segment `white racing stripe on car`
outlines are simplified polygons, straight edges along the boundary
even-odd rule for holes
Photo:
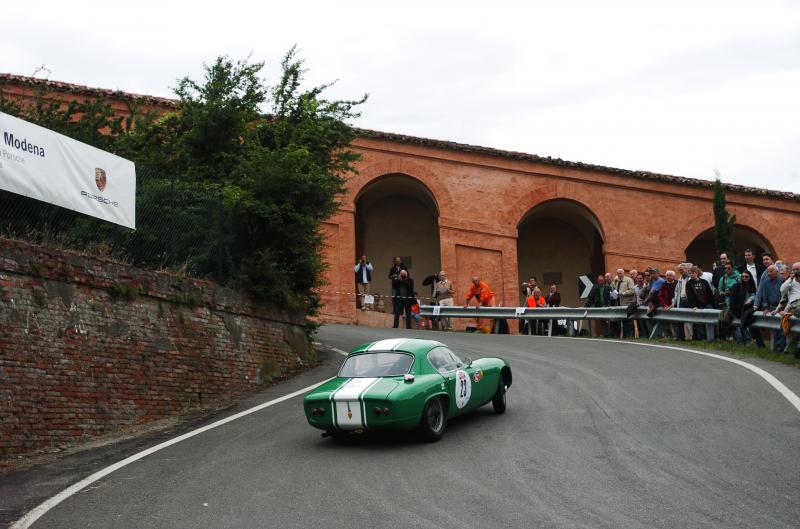
[[[367,412],[366,405],[364,401],[364,397],[368,391],[378,383],[382,378],[376,378],[374,383],[370,385],[361,393],[360,397],[362,410],[363,424],[365,428],[368,426],[367,421]]]
[[[408,339],[404,338],[394,338],[390,339],[380,340],[371,345],[366,351],[392,351],[402,343]]]
[[[361,403],[361,397],[366,391],[379,380],[379,378],[366,377],[362,378],[353,378],[344,384],[330,396],[335,406],[335,414],[337,426],[342,429],[351,430],[365,427],[365,421],[362,413],[363,407]]]

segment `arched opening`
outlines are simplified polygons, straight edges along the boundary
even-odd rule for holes
[[[563,199],[557,199],[540,204],[529,211],[519,224],[518,231],[517,250],[519,277],[519,284],[531,276],[535,276],[545,296],[550,283],[558,284],[562,299],[562,305],[575,307],[583,305],[578,287],[578,277],[585,274],[591,277],[604,271],[603,244],[603,232],[600,223],[591,211],[579,203]]]
[[[737,265],[744,261],[743,256],[745,250],[749,248],[756,254],[757,262],[760,262],[760,254],[766,251],[774,254],[774,248],[765,237],[752,228],[735,224],[734,231],[734,258]],[[701,232],[686,248],[685,253],[687,262],[699,264],[710,272],[712,263],[717,261],[719,256],[716,251],[715,231],[713,227]]]
[[[391,286],[388,274],[394,256],[401,256],[415,282],[416,289],[423,298],[430,294],[430,289],[421,285],[425,277],[437,273],[441,268],[440,245],[438,219],[439,213],[436,199],[426,186],[414,178],[401,174],[389,174],[373,181],[362,190],[356,200],[355,230],[356,240],[354,260],[365,254],[374,266],[371,292],[375,294],[390,295]],[[384,309],[391,312],[391,303],[385,303]]]

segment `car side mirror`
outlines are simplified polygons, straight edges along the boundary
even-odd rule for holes
[[[411,383],[413,383],[415,379],[415,377],[414,375],[409,373],[404,375],[404,382]]]
[[[464,363],[464,367],[470,367],[473,362],[473,361],[470,357],[466,357],[463,361]]]

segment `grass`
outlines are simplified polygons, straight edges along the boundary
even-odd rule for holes
[[[734,356],[741,357],[758,358],[794,366],[800,368],[800,360],[795,359],[793,355],[789,354],[774,352],[769,349],[769,344],[764,348],[759,348],[752,344],[747,346],[727,341],[723,342],[717,341],[710,342],[706,341],[684,341],[666,338],[661,338],[652,340],[644,338],[627,338],[624,340],[645,343],[651,343],[684,347],[724,353]]]

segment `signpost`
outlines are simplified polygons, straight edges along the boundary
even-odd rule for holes
[[[590,278],[584,274],[579,277],[578,289],[581,299],[587,299],[591,290],[594,285]]]
[[[53,131],[0,112],[0,189],[46,202],[130,228],[135,229],[136,174],[133,162],[83,143]]]

